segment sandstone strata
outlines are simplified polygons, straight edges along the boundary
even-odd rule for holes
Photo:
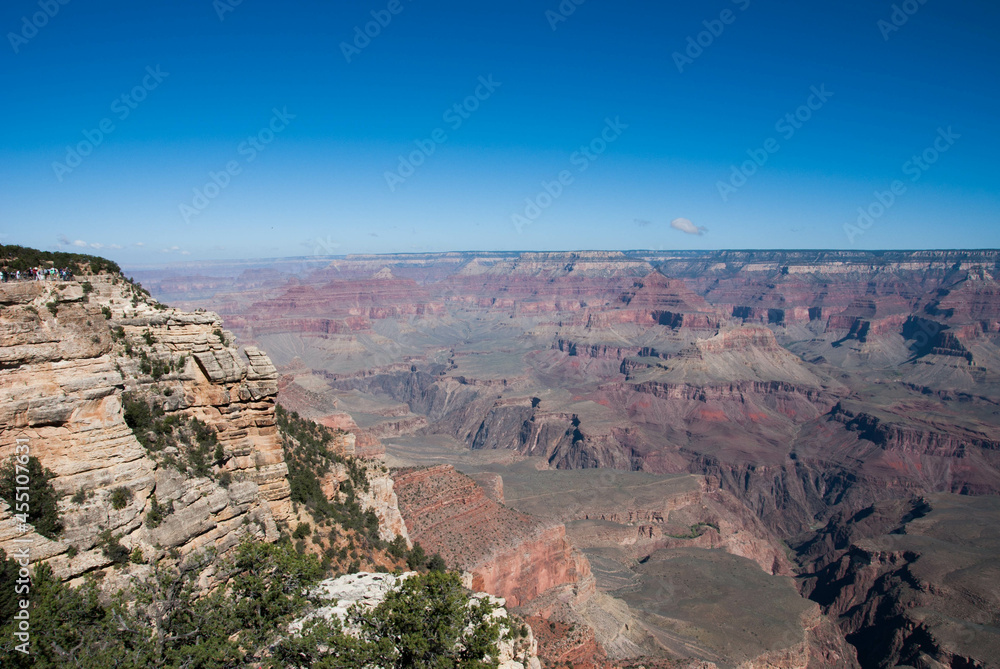
[[[272,540],[277,537],[276,519],[284,519],[290,507],[287,473],[274,421],[275,370],[265,354],[250,346],[243,353],[233,347],[216,315],[159,308],[120,277],[91,277],[94,290],[85,298],[78,283],[37,282],[0,285],[2,333],[0,343],[0,459],[12,454],[16,439],[27,440],[31,454],[56,475],[51,484],[64,495],[59,503],[65,530],[56,542],[23,530],[7,510],[0,512],[0,545],[10,552],[17,538],[32,538],[32,560],[47,559],[62,578],[71,578],[108,565],[97,535],[108,529],[130,552],[137,549],[147,561],[175,548],[182,555],[210,547],[223,554],[248,535]],[[193,478],[156,462],[135,437],[123,419],[122,392],[127,389],[159,395],[166,412],[200,418],[216,431],[225,459],[211,477]],[[173,361],[175,369],[155,379],[141,370],[137,352],[144,351],[148,360]],[[155,493],[158,504],[174,509],[157,527],[145,521]],[[113,490],[127,490],[124,506],[116,509],[110,502]],[[229,473],[233,482],[226,488],[217,481],[222,473]],[[120,326],[125,337],[116,343],[111,331]],[[124,354],[125,343],[132,347],[133,356]],[[100,308],[110,309],[110,321]]]
[[[593,592],[593,581],[587,560],[566,541],[564,525],[547,524],[534,517],[514,511],[489,499],[472,479],[457,472],[449,465],[420,470],[400,471],[395,477],[401,508],[412,539],[422,545],[426,551],[440,553],[447,563],[472,573],[472,588],[505,598],[512,607],[524,607],[544,595],[568,601],[580,601]]]

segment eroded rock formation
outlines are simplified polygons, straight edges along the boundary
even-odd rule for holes
[[[526,607],[544,595],[563,599],[568,602],[582,600],[594,591],[588,561],[567,542],[564,525],[545,523],[536,518],[505,507],[488,498],[476,482],[447,465],[429,468],[397,472],[395,478],[401,509],[412,539],[421,544],[428,553],[440,553],[447,563],[472,573],[472,587],[503,598],[513,607]]]
[[[10,550],[15,538],[26,536],[33,540],[32,560],[47,559],[59,575],[67,579],[109,565],[100,535],[105,529],[127,549],[149,559],[175,548],[182,555],[210,547],[224,554],[247,534],[271,540],[277,537],[275,519],[284,519],[290,508],[288,480],[274,420],[276,373],[268,358],[253,346],[238,352],[215,315],[167,309],[147,300],[119,276],[91,277],[86,295],[78,282],[25,282],[0,285],[2,336],[0,340],[0,459],[12,454],[16,443],[26,444],[42,465],[56,473],[51,485],[64,496],[59,503],[65,529],[56,542],[43,538],[18,523],[7,509],[0,516],[0,545]],[[217,436],[222,457],[211,475],[192,478],[173,468],[159,465],[125,422],[122,401],[123,390],[159,396],[166,415],[175,413],[203,420]],[[159,524],[146,522],[154,502],[173,509]],[[153,379],[151,364],[162,363]],[[229,474],[228,485],[220,483],[221,474]]]

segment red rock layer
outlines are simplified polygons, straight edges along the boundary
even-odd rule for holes
[[[593,582],[588,561],[566,541],[564,525],[548,525],[535,517],[512,510],[489,499],[475,482],[447,464],[427,469],[405,470],[396,473],[394,479],[400,507],[412,540],[421,544],[428,553],[440,553],[447,563],[473,573],[473,589],[504,597],[511,606],[523,606],[555,588],[569,588],[577,598],[592,593]]]

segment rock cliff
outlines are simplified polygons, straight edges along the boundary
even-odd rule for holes
[[[265,355],[252,346],[240,352],[213,313],[187,313],[161,306],[118,275],[101,275],[82,282],[29,282],[0,284],[0,359],[0,458],[7,459],[21,442],[55,475],[51,485],[63,496],[59,503],[65,529],[55,542],[19,525],[7,509],[0,513],[0,546],[10,551],[16,538],[33,539],[32,560],[47,559],[59,575],[69,579],[112,564],[103,532],[145,561],[176,549],[181,556],[207,547],[225,553],[247,534],[271,540],[277,537],[276,521],[286,518],[290,508],[287,474],[274,422],[275,370]],[[130,395],[156,397],[164,415],[198,419],[218,443],[215,462],[195,475],[161,463],[140,441],[126,422],[122,399]],[[171,508],[161,522],[150,522],[150,511]]]
[[[991,529],[1000,511],[998,498],[935,494],[920,498],[879,503],[856,514],[835,519],[798,548],[809,566],[802,578],[803,591],[839,623],[848,640],[858,647],[862,666],[994,666],[1000,654],[1000,636],[995,625],[1000,606],[1000,588],[995,577],[1000,567],[997,537]]]
[[[655,475],[691,474],[703,477],[715,493],[702,495],[708,511],[737,520],[728,528],[692,503],[688,528],[659,522],[652,507],[593,509],[595,516],[569,519],[571,541],[577,524],[588,523],[589,536],[610,545],[654,546],[660,551],[697,550],[748,558],[769,572],[782,572],[769,557],[784,552],[776,539],[794,540],[844,513],[848,517],[877,503],[943,492],[994,496],[1000,489],[997,399],[1000,395],[1000,253],[994,250],[885,252],[759,251],[590,253],[461,253],[347,257],[264,287],[255,275],[238,276],[214,293],[228,323],[268,351],[303,407],[314,407],[315,418],[358,429],[359,439],[381,442],[407,462],[528,463],[540,469],[623,469]],[[762,525],[752,526],[727,503],[741,503]],[[177,275],[163,278],[165,289],[183,291]],[[634,639],[614,649],[620,658]],[[607,628],[621,631],[610,613]],[[500,487],[487,482],[498,500]]]
[[[567,542],[564,525],[545,523],[534,517],[515,511],[490,500],[472,479],[445,465],[427,469],[401,470],[395,477],[401,509],[412,539],[422,545],[427,551],[440,553],[447,563],[472,573],[472,587],[503,598],[513,607],[525,607],[545,595],[570,602],[583,600],[592,593],[594,585],[587,559]]]

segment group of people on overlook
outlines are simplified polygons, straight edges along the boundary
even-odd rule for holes
[[[54,268],[32,267],[25,270],[12,270],[8,268],[0,269],[0,281],[5,283],[11,281],[34,280],[40,281],[47,280],[72,280],[74,277],[71,269],[65,268]]]

